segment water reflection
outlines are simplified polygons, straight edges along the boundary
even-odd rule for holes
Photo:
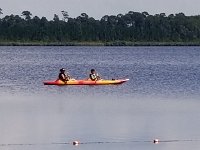
[[[199,135],[196,131],[199,129],[200,123],[198,119],[199,117],[199,105],[194,101],[185,100],[181,101],[173,100],[168,101],[155,99],[125,99],[101,97],[92,95],[92,99],[90,96],[79,97],[63,95],[56,99],[54,94],[47,96],[33,96],[11,97],[7,96],[1,100],[0,110],[1,118],[0,130],[2,147],[13,147],[21,149],[25,148],[32,149],[44,147],[66,147],[71,147],[70,143],[74,140],[79,140],[84,143],[88,143],[90,145],[80,145],[81,150],[85,148],[90,149],[94,148],[98,149],[109,147],[119,149],[125,147],[129,148],[137,146],[145,149],[145,144],[150,149],[154,149],[152,143],[154,138],[158,138],[161,140],[180,140],[181,144],[167,143],[160,143],[163,149],[167,149],[173,145],[177,145],[177,147],[181,147],[180,145],[198,144],[198,141],[192,143],[181,141],[185,139],[194,140],[198,139]],[[57,145],[50,146],[53,143],[66,143],[66,145]],[[96,145],[96,142],[103,142],[102,145]],[[150,143],[145,143],[146,140]]]

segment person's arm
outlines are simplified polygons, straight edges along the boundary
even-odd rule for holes
[[[70,80],[71,78],[71,77],[68,73],[66,76],[66,80]]]
[[[98,74],[97,72],[96,76],[97,80],[100,80],[101,78]]]

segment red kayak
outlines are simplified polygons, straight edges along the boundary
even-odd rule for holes
[[[117,84],[121,84],[129,80],[130,79],[115,79],[113,80],[99,80],[95,81],[89,80],[70,80],[65,82],[60,80],[49,81],[45,81],[43,82],[45,86],[46,85],[104,85]]]

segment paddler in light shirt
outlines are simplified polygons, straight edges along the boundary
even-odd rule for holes
[[[91,74],[90,72],[89,78],[90,80],[95,81],[102,79],[101,78],[95,70],[96,69],[91,69]]]

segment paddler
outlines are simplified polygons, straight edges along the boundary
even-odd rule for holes
[[[91,72],[89,76],[89,79],[93,81],[96,81],[101,79],[97,72],[96,73],[95,69],[91,69]]]
[[[58,79],[63,81],[64,82],[69,81],[71,78],[69,74],[67,73],[66,75],[65,70],[64,68],[61,68],[60,71],[58,78]]]

